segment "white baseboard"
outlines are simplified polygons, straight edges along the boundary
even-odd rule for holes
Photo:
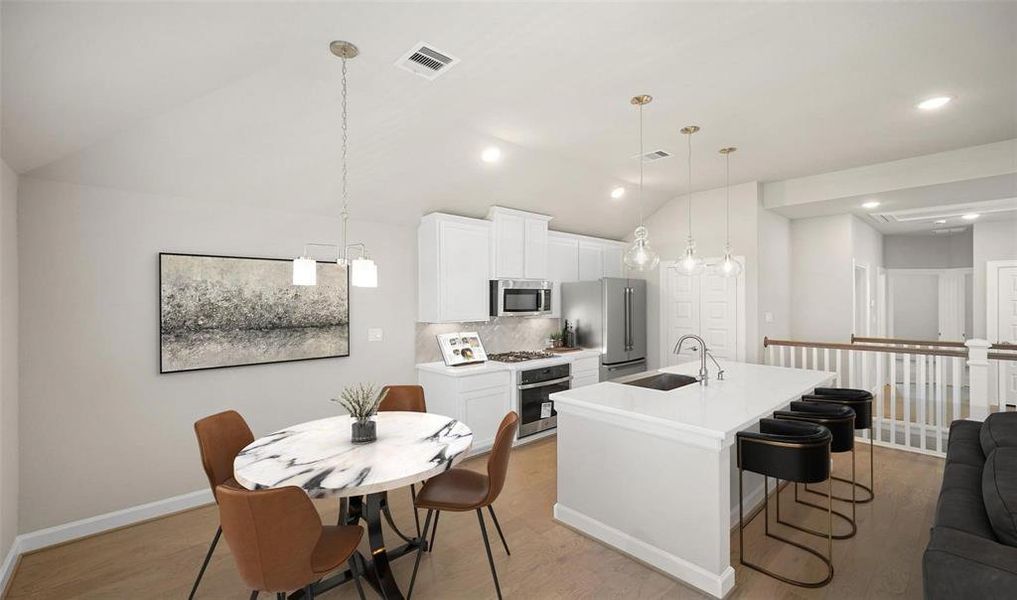
[[[554,504],[554,517],[556,521],[585,534],[655,568],[718,598],[723,598],[734,586],[734,570],[729,564],[721,575],[717,575],[697,565],[629,535],[559,503]]]
[[[0,571],[0,593],[4,590],[18,557],[22,554],[89,536],[211,503],[213,499],[211,491],[207,488],[185,494],[59,525],[19,535],[15,539]]]

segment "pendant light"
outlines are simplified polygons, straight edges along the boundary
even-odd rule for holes
[[[334,248],[337,254],[336,263],[349,269],[350,284],[355,287],[377,288],[377,265],[369,258],[365,244],[357,242],[349,243],[348,232],[349,221],[348,166],[348,142],[347,61],[357,56],[360,52],[355,45],[346,41],[333,41],[330,45],[330,52],[341,59],[341,130],[342,134],[341,153],[341,191],[342,197],[340,237],[338,244],[327,244],[311,243],[305,244],[303,255],[293,261],[292,285],[309,286],[316,285],[316,261],[310,257],[307,250],[313,246]],[[360,256],[351,260],[351,250],[359,250]]]
[[[724,155],[725,161],[726,218],[726,241],[723,259],[715,267],[716,274],[726,277],[736,277],[742,273],[742,266],[734,257],[730,241],[730,155],[738,149],[734,147],[727,147],[719,150],[720,154]]]
[[[693,125],[681,128],[680,133],[687,136],[688,144],[688,192],[687,196],[688,218],[688,234],[686,248],[677,265],[678,270],[687,275],[697,275],[702,273],[705,266],[701,258],[696,255],[695,242],[692,232],[692,148],[691,140],[692,135],[699,131],[700,127]]]
[[[633,97],[630,102],[639,108],[639,196],[638,200],[640,217],[640,223],[634,232],[634,240],[624,256],[624,262],[627,267],[641,272],[653,270],[659,264],[659,256],[650,245],[648,237],[648,231],[644,224],[643,197],[644,148],[643,141],[643,107],[652,101],[652,96],[644,94]]]

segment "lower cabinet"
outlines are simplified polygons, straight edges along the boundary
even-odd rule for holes
[[[474,439],[470,453],[473,454],[489,450],[493,444],[500,422],[513,407],[511,373],[507,371],[479,371],[475,374],[452,376],[419,368],[418,381],[424,388],[428,412],[445,415],[459,420],[472,430]]]
[[[599,383],[600,362],[598,357],[592,357],[575,360],[572,364],[572,378],[571,386],[573,389]]]

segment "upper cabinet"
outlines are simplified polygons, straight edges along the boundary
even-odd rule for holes
[[[548,279],[558,282],[572,282],[579,281],[579,239],[574,235],[551,231],[548,235],[547,257],[548,267]]]
[[[595,238],[589,238],[578,236],[578,276],[580,281],[587,281],[596,280],[605,277],[623,277],[623,267],[622,260],[625,244],[620,242]]]
[[[488,217],[492,225],[492,232],[490,245],[491,259],[491,279],[548,279],[548,223],[552,217],[495,206],[490,209]]]
[[[489,320],[490,309],[489,298],[491,227],[488,221],[438,213],[433,213],[423,217],[418,228],[418,321],[435,323]]]

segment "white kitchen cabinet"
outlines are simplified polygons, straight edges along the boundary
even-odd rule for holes
[[[604,276],[603,263],[603,246],[600,242],[586,239],[580,239],[578,243],[578,275],[580,281],[591,281],[599,279]]]
[[[573,361],[571,371],[573,379],[571,383],[571,388],[573,389],[599,383],[600,361],[600,357],[594,356],[595,357],[581,358]]]
[[[492,279],[548,279],[548,223],[552,217],[495,206],[489,210],[488,218],[492,224],[492,229],[490,257]]]
[[[607,241],[602,248],[602,255],[603,277],[623,277],[623,262],[624,246],[618,243]]]
[[[472,454],[488,450],[492,447],[500,422],[510,410],[514,410],[512,394],[514,390],[512,374],[509,370],[490,370],[485,367],[477,368],[474,374],[460,375],[469,371],[450,371],[439,367],[435,369],[418,368],[418,381],[424,388],[428,412],[450,416],[466,424],[473,432]]]
[[[418,321],[432,323],[482,321],[489,321],[490,239],[491,224],[487,221],[439,213],[432,213],[422,218],[418,230]]]
[[[548,279],[557,282],[572,282],[579,281],[579,245],[578,238],[573,235],[553,231],[548,233]]]

